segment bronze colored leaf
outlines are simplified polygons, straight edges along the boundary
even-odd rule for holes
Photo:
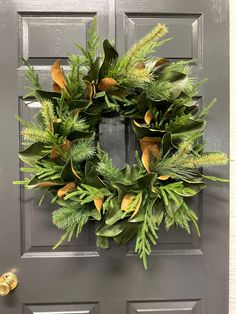
[[[51,152],[50,157],[51,160],[55,160],[59,158],[60,157],[60,153],[61,149],[63,151],[69,151],[72,145],[72,143],[68,140],[66,139],[64,143],[58,147],[53,147]]]
[[[75,183],[73,182],[69,182],[69,183],[65,185],[65,186],[60,189],[59,189],[57,193],[59,198],[63,198],[66,194],[66,193],[71,191],[75,189],[76,187]]]
[[[147,172],[150,172],[150,153],[156,158],[158,158],[159,152],[159,148],[157,143],[161,142],[159,141],[161,140],[157,137],[145,137],[140,140],[140,145],[142,153],[142,162]]]
[[[156,67],[157,67],[166,63],[170,62],[171,61],[165,58],[160,58],[156,61],[155,66]]]
[[[94,88],[92,83],[86,80],[85,82],[86,86],[86,99],[92,101],[93,93],[94,95]]]
[[[106,77],[108,78],[104,78],[99,82],[98,86],[98,90],[101,91],[106,91],[111,88],[114,87],[119,86],[119,84],[112,78],[110,77]]]
[[[148,147],[146,147],[143,152],[142,155],[142,161],[144,168],[148,171],[146,172],[150,172],[150,164],[149,166],[150,160],[150,152]]]
[[[81,181],[81,178],[75,169],[72,163],[71,165],[71,169],[76,178],[80,179]]]
[[[154,144],[160,143],[161,139],[162,138],[156,137],[143,137],[140,141],[140,146],[142,151],[143,153],[143,151],[146,147],[151,145]]]
[[[61,68],[61,60],[59,59],[55,61],[56,62],[52,65],[51,72],[51,76],[54,82],[62,89],[67,92],[66,84],[67,86],[67,84],[65,76],[63,70]]]
[[[61,93],[61,89],[62,90],[60,86],[56,83],[54,81],[53,86],[53,91],[56,92]]]
[[[103,205],[104,197],[99,197],[101,198],[95,198],[94,201],[95,206],[99,213],[100,213],[101,210]]]
[[[148,110],[145,115],[144,118],[145,122],[149,125],[150,125],[151,120],[152,122],[153,116],[150,110]]]
[[[136,206],[135,207],[134,211],[130,219],[132,219],[138,212],[142,202],[142,194],[139,198],[139,200]]]
[[[41,182],[35,185],[37,186],[34,187],[45,188],[49,188],[53,186],[57,186],[62,184],[60,183],[48,181],[44,181],[46,182]]]
[[[159,180],[164,180],[162,181],[167,180],[171,177],[167,175],[163,175],[158,177]]]
[[[132,193],[127,193],[123,198],[121,204],[121,210],[127,212],[131,211],[130,210],[130,208],[135,201],[136,201],[137,195]],[[138,203],[134,206],[133,211],[133,213],[131,217],[132,218],[136,215],[139,210],[140,207],[142,202],[142,196],[139,196],[139,198]]]

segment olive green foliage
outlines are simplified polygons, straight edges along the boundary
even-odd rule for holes
[[[56,247],[66,240],[70,241],[73,235],[78,236],[85,224],[91,221],[97,221],[98,226],[96,232],[98,247],[108,248],[111,240],[118,244],[127,244],[132,238],[136,239],[135,250],[147,269],[147,257],[152,251],[152,246],[158,243],[158,230],[162,224],[166,230],[178,227],[190,232],[200,233],[198,226],[198,219],[194,209],[188,205],[187,199],[194,197],[206,187],[206,180],[225,181],[217,177],[204,175],[203,167],[221,166],[227,164],[227,155],[220,152],[205,152],[205,144],[201,139],[206,122],[205,117],[216,100],[214,100],[203,110],[195,100],[200,83],[191,77],[191,64],[185,61],[171,62],[165,59],[154,59],[153,51],[168,40],[159,40],[167,33],[167,27],[159,24],[148,34],[120,57],[107,39],[103,42],[104,55],[103,59],[97,57],[99,40],[96,30],[96,19],[91,24],[88,43],[85,49],[77,44],[80,51],[80,55],[70,55],[68,60],[69,70],[66,76],[66,90],[59,92],[42,90],[39,77],[31,65],[25,62],[28,67],[26,77],[32,83],[30,95],[41,103],[41,108],[33,120],[29,122],[17,117],[22,126],[22,136],[28,144],[27,148],[19,153],[20,159],[26,164],[21,169],[24,174],[24,180],[15,182],[24,185],[26,189],[39,189],[52,195],[52,200],[58,207],[52,214],[52,222],[64,232]],[[110,158],[96,143],[101,114],[113,112],[130,119],[134,132],[140,142],[143,138],[155,140],[158,147],[158,156],[149,155],[149,172],[140,156],[136,154],[137,164],[127,165],[122,169],[114,167]],[[113,84],[102,87],[108,81]]]

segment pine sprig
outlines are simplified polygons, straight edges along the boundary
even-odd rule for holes
[[[93,143],[93,139],[88,138],[84,138],[76,141],[69,153],[73,161],[78,163],[84,160],[88,160],[92,158],[95,154],[96,150],[94,145]]]
[[[112,166],[112,160],[110,159],[109,158],[108,154],[104,152],[100,149],[100,147],[99,145],[97,149],[98,151],[98,156],[100,161],[97,164],[97,169],[96,167],[97,172],[101,175],[107,180],[111,182],[123,182],[124,178],[121,171],[117,168]]]
[[[168,41],[169,39],[161,41],[158,40],[163,37],[168,31],[166,26],[161,24],[157,24],[150,33],[149,33],[141,39],[128,50],[124,56],[119,59],[116,63],[111,65],[109,71],[109,76],[116,78],[123,77],[121,76],[134,77],[138,80],[138,76],[137,65],[144,62],[149,55],[154,52],[155,48],[162,45]],[[143,76],[141,71],[139,71],[139,75],[142,80],[145,75],[145,81],[150,81],[150,74],[145,70],[143,70]]]
[[[95,61],[96,57],[97,57],[97,53],[99,37],[97,33],[97,22],[96,18],[94,18],[91,23],[91,25],[89,28],[88,33],[88,37],[87,46],[86,48],[87,52],[92,60]]]
[[[82,230],[85,224],[88,222],[90,215],[89,211],[85,208],[83,207],[79,207],[77,203],[71,202],[66,202],[60,201],[60,203],[58,203],[62,206],[57,210],[53,212],[52,218],[53,224],[57,226],[57,228],[64,230],[65,230],[65,232],[61,237],[57,243],[53,248],[54,249],[55,249],[63,243],[66,239],[70,241],[75,232],[76,238]]]
[[[27,127],[23,129],[21,133],[25,140],[33,142],[41,142],[48,143],[52,141],[52,137],[49,133],[35,127],[36,128],[29,128]]]
[[[147,269],[147,256],[151,254],[152,250],[151,245],[156,245],[158,237],[157,232],[158,228],[152,216],[152,202],[146,200],[146,210],[144,216],[144,221],[140,224],[136,239],[135,250],[135,251],[139,256],[143,263],[145,269]]]
[[[224,153],[218,152],[214,152],[216,153],[206,153],[199,157],[192,157],[187,160],[185,166],[189,168],[212,167],[213,166],[223,166],[227,164],[228,162],[228,158],[226,154]]]
[[[42,90],[40,82],[39,77],[33,66],[31,66],[23,57],[22,60],[23,64],[27,67],[27,71],[25,72],[25,76],[28,81],[32,84],[32,87],[26,87],[32,91],[33,92],[28,93],[24,98],[30,97],[34,95],[34,90],[38,89]]]
[[[76,190],[77,191],[71,192],[73,193],[68,193],[64,199],[68,199],[76,197],[74,196],[78,197],[80,204],[84,204],[89,203],[93,201],[98,198],[102,198],[102,197],[111,195],[111,193],[108,189],[104,188],[96,188],[86,184],[81,184],[81,186],[78,186]]]
[[[56,118],[55,116],[52,102],[49,100],[45,100],[42,102],[42,106],[41,111],[45,127],[49,132],[53,132],[53,122],[54,122]]]

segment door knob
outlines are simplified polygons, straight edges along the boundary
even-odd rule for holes
[[[10,272],[6,272],[8,273],[4,273],[0,278],[0,296],[4,296],[9,294],[10,292],[16,288],[18,284],[18,280],[17,276],[14,273]]]

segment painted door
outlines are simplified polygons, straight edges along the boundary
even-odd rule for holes
[[[228,150],[228,111],[229,107],[228,86],[228,1],[214,0],[95,0],[80,1],[72,0],[10,0],[0,0],[0,106],[1,110],[0,119],[1,148],[0,161],[0,272],[14,271],[19,278],[20,284],[14,292],[0,299],[0,314],[73,314],[77,313],[100,314],[170,313],[177,314],[228,314],[228,190],[226,185],[212,184],[192,203],[199,215],[202,236],[199,240],[196,235],[188,236],[179,230],[167,233],[161,230],[159,242],[149,259],[149,268],[145,272],[141,263],[134,254],[133,245],[120,247],[113,245],[107,252],[96,248],[93,225],[88,226],[79,239],[64,245],[56,251],[50,250],[60,235],[59,231],[51,225],[50,218],[52,207],[49,202],[39,209],[38,204],[38,195],[26,192],[10,183],[20,176],[17,152],[22,143],[19,134],[19,128],[14,117],[17,112],[25,118],[30,118],[39,108],[30,105],[22,99],[24,92],[24,68],[19,57],[24,56],[39,72],[44,87],[49,86],[50,76],[50,66],[55,59],[61,58],[66,65],[67,52],[75,52],[74,41],[85,43],[89,25],[93,17],[97,15],[99,35],[103,38],[115,39],[118,51],[122,53],[136,40],[146,33],[158,22],[167,23],[173,41],[158,50],[158,55],[176,60],[181,59],[194,60],[194,74],[201,79],[206,77],[210,80],[201,91],[197,99],[202,106],[214,97],[218,97],[218,103],[209,116],[203,139],[208,141],[210,150]],[[108,151],[113,158],[115,165],[121,166],[126,162],[132,162],[137,144],[130,128],[126,121],[119,118],[103,118],[100,127],[100,140],[102,147]],[[227,176],[224,168],[210,171],[212,175]]]

